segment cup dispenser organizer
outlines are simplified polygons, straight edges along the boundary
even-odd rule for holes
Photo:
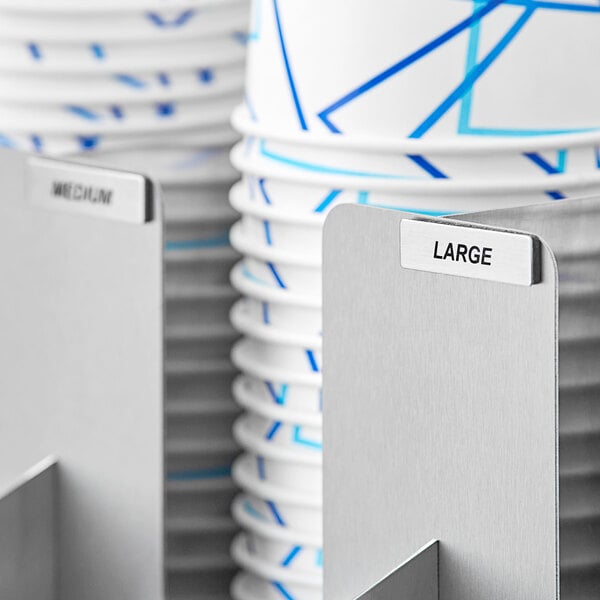
[[[594,600],[600,595],[600,199],[581,199],[437,219],[373,208],[346,206],[335,209],[326,222],[324,238],[324,526],[325,596],[328,600],[366,599],[457,600]]]
[[[169,299],[170,277],[179,267],[185,277],[202,274],[202,265],[188,257],[174,266],[166,264],[163,284],[163,225],[161,191],[142,176],[4,151],[0,151],[0,279],[1,283],[0,388],[0,598],[8,600],[138,600],[228,598],[228,584],[235,569],[225,549],[202,557],[202,568],[197,568],[193,544],[199,534],[189,528],[191,523],[213,519],[215,527],[229,515],[210,515],[212,505],[227,506],[235,491],[230,480],[165,480],[165,474],[189,460],[184,451],[173,452],[165,437],[170,413],[165,399],[170,392],[175,400],[198,391],[194,368],[187,372],[187,363],[169,363],[165,345],[165,306]],[[214,378],[234,377],[234,370],[215,361]],[[186,530],[174,537],[181,520]],[[236,449],[216,449],[235,455]]]

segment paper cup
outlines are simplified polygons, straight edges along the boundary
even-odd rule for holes
[[[295,491],[280,487],[259,479],[249,463],[251,459],[242,454],[234,463],[232,470],[232,476],[237,485],[246,491],[249,503],[247,509],[265,521],[279,527],[302,531],[313,535],[322,536],[322,497],[318,494],[302,494]]]
[[[562,174],[583,175],[598,171],[596,149],[600,141],[600,131],[593,134],[531,136],[523,138],[496,139],[458,138],[452,143],[439,143],[435,140],[368,138],[354,138],[347,136],[325,136],[310,132],[300,132],[295,135],[276,130],[266,130],[252,121],[245,106],[238,106],[233,114],[232,121],[235,128],[249,140],[246,148],[248,156],[258,160],[265,156],[283,164],[294,165],[319,172],[357,177],[365,176],[393,180],[425,181],[437,178],[509,180],[549,177]]]
[[[236,536],[231,548],[231,553],[237,563],[245,569],[275,584],[278,590],[284,589],[288,598],[307,598],[311,600],[322,599],[322,574],[296,571],[282,567],[275,566],[253,554],[250,549],[250,542],[243,532]]]
[[[237,446],[228,439],[218,443],[212,440],[208,443],[192,442],[186,440],[182,442],[174,440],[167,440],[166,449],[166,468],[168,481],[188,481],[214,478],[219,479],[225,476],[229,476],[233,460],[239,453]]]
[[[247,453],[247,468],[251,468],[258,479],[273,485],[305,494],[313,494],[322,495],[322,457],[319,449],[304,444],[288,445],[271,443],[269,436],[272,430],[278,431],[281,426],[274,421],[264,435],[245,413],[238,418],[234,426],[234,438]]]
[[[244,267],[252,278],[267,286],[289,290],[302,295],[320,298],[322,285],[320,259],[314,259],[297,254],[279,252],[272,248],[255,245],[244,236],[238,223],[232,227],[230,234],[231,245],[244,256],[243,261]]]
[[[213,516],[228,516],[231,504],[237,491],[229,475],[225,472],[219,477],[173,480],[167,481],[165,485],[167,494],[166,513],[167,518],[195,519],[197,524]]]
[[[231,595],[234,600],[281,600],[282,594],[282,587],[278,584],[245,572],[241,572],[236,575],[231,586]],[[322,600],[322,594],[316,598],[310,598],[310,600]],[[287,589],[283,588],[288,597],[292,597]]]
[[[218,324],[187,326],[170,328],[165,330],[165,352],[169,360],[185,362],[195,362],[219,359],[225,359],[229,356],[233,342],[239,338],[239,334],[227,323],[218,323]]]
[[[164,219],[168,223],[176,223],[207,218],[212,221],[222,216],[233,218],[236,214],[227,201],[228,184],[208,183],[206,184],[195,184],[179,186],[162,186]]]
[[[318,536],[310,535],[271,525],[254,514],[246,510],[247,497],[242,494],[235,499],[232,506],[232,513],[235,520],[246,532],[250,543],[248,547],[250,553],[270,563],[287,568],[294,571],[307,572],[313,574],[322,574],[323,564],[322,541]]]
[[[46,14],[63,13],[69,14],[74,13],[90,16],[94,16],[108,12],[117,17],[129,12],[137,12],[141,10],[172,9],[180,9],[192,7],[199,8],[235,4],[240,0],[111,0],[99,0],[82,3],[77,0],[54,0],[51,4],[45,0],[0,0],[0,9],[17,12],[41,12]]]
[[[226,401],[231,400],[231,386],[237,372],[231,363],[227,360],[214,360],[199,362],[178,362],[170,360],[167,356],[165,371],[165,377],[166,397],[172,402],[186,401],[192,398],[204,397]]]
[[[4,40],[0,43],[0,72],[44,73],[67,74],[83,73],[87,74],[94,73],[160,72],[178,69],[197,68],[199,62],[212,65],[227,64],[243,61],[245,54],[245,40],[236,35],[229,35],[171,42],[163,42],[159,44],[134,42],[113,42],[105,44],[98,44],[92,39],[80,43],[50,42],[43,43],[10,41]]]
[[[165,266],[165,288],[167,296],[180,295],[193,295],[201,292],[205,286],[219,286],[226,285],[229,281],[229,273],[234,263],[239,259],[239,255],[228,245],[228,240],[224,239],[215,241],[214,245],[207,245],[200,247],[196,244],[190,243],[186,244],[168,245],[165,250],[164,256]]]
[[[171,401],[167,399],[166,406],[166,433],[167,439],[181,441],[193,441],[201,438],[206,441],[232,439],[232,425],[241,411],[233,401],[211,400],[197,399],[193,401]]]
[[[46,42],[87,42],[91,39],[98,43],[141,40],[159,43],[164,40],[178,40],[225,34],[246,30],[249,17],[249,8],[246,2],[215,7],[193,8],[193,2],[186,8],[169,8],[167,4],[162,10],[142,10],[134,12],[124,12],[116,18],[109,12],[96,14],[92,19],[87,15],[75,12],[52,13],[15,11],[4,11],[0,19],[0,38],[6,40]]]
[[[426,181],[395,180],[367,177],[352,177],[335,174],[325,174],[289,165],[282,165],[267,157],[260,161],[247,160],[244,144],[237,144],[231,154],[233,165],[247,176],[253,176],[254,180],[247,181],[246,185],[259,183],[258,190],[248,190],[248,196],[262,194],[264,204],[290,211],[326,212],[339,203],[354,203],[396,209],[435,216],[535,204],[570,197],[581,197],[597,193],[600,188],[600,176],[597,172],[586,176],[573,176],[557,175],[551,178],[528,179],[507,181],[475,180],[456,181],[443,179]]]
[[[596,107],[600,101],[600,92],[591,79],[580,74],[594,72],[593,57],[600,44],[597,34],[599,12],[583,1],[566,4],[534,2],[525,7],[499,1],[475,5],[470,2],[437,0],[427,3],[396,3],[383,11],[375,11],[365,2],[340,11],[337,2],[313,0],[299,4],[255,2],[253,10],[248,58],[247,99],[257,122],[273,128],[387,137],[445,138],[449,137],[530,135],[555,131],[574,131],[599,127]],[[361,36],[357,40],[355,23],[361,23]],[[549,99],[540,106],[540,96]]]
[[[218,294],[201,297],[173,297],[167,298],[165,317],[165,326],[167,331],[171,330],[180,331],[186,328],[205,327],[218,323],[228,324],[228,313],[237,296],[233,289],[225,289]],[[216,286],[214,289],[219,290]]]

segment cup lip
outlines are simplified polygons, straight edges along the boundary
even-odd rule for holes
[[[306,572],[297,571],[283,567],[276,566],[266,561],[259,559],[248,552],[246,548],[247,535],[243,532],[239,532],[236,536],[231,545],[231,553],[235,561],[244,568],[253,573],[269,581],[279,581],[292,584],[320,589],[322,586],[322,577],[316,574],[312,575]]]
[[[295,450],[282,446],[276,445],[256,436],[247,426],[248,414],[242,414],[235,421],[233,427],[233,436],[237,443],[246,451],[246,455],[260,456],[276,462],[314,467],[320,470],[322,463],[322,453]]]
[[[310,132],[293,132],[263,127],[257,122],[252,120],[244,103],[235,108],[231,116],[231,122],[234,128],[245,136],[268,139],[279,142],[307,146],[320,146],[334,150],[351,151],[375,151],[383,153],[393,153],[397,152],[409,154],[418,153],[437,154],[478,154],[482,152],[493,154],[547,150],[560,150],[566,146],[570,148],[600,143],[600,130],[571,133],[536,135],[517,137],[487,137],[469,136],[467,142],[466,136],[453,138],[397,139],[389,139],[361,135],[353,136],[337,134],[317,134]]]
[[[327,175],[306,172],[297,168],[277,166],[264,161],[255,161],[245,156],[243,141],[236,143],[231,152],[231,161],[235,168],[245,174],[272,179],[286,183],[310,187],[316,186],[357,191],[365,190],[398,193],[411,193],[417,196],[440,195],[455,197],[466,194],[496,196],[509,193],[538,192],[566,188],[578,191],[592,185],[600,185],[600,172],[590,175],[553,175],[542,178],[535,178],[520,180],[512,180],[496,182],[492,180],[459,180],[455,179],[405,180]]]
[[[121,2],[117,0],[108,0],[94,4],[90,2],[80,2],[60,0],[55,0],[50,4],[44,0],[0,0],[0,10],[8,10],[23,13],[34,11],[42,11],[46,14],[63,13],[87,14],[135,12],[147,10],[168,8],[158,0],[140,0],[136,2]],[[194,8],[201,8],[209,6],[219,6],[225,4],[238,4],[241,0],[196,0],[192,2]],[[190,8],[190,0],[170,0],[168,9]]]
[[[304,494],[264,481],[259,480],[253,473],[249,465],[250,457],[246,454],[242,454],[235,459],[232,468],[232,476],[235,483],[243,490],[263,501],[270,500],[304,508],[315,509],[322,509],[322,499],[320,494]]]
[[[255,360],[253,352],[248,351],[248,346],[253,341],[247,338],[243,338],[234,344],[231,354],[231,358],[233,363],[240,371],[245,372],[259,380],[305,386],[320,389],[322,384],[322,377],[321,373],[314,373],[292,372],[270,365],[266,365]]]
[[[230,321],[234,328],[242,334],[264,343],[290,347],[300,350],[307,348],[316,349],[321,349],[322,345],[322,338],[318,336],[305,335],[300,333],[288,332],[270,325],[257,322],[246,314],[245,307],[243,303],[243,299],[239,299],[233,306],[230,311]]]
[[[280,210],[273,206],[269,207],[264,204],[254,203],[249,200],[243,181],[239,181],[230,189],[229,196],[229,200],[232,207],[241,214],[261,219],[266,219],[272,222],[282,223],[301,226],[308,226],[316,228],[320,228],[324,224],[326,215],[323,213],[296,213],[289,211]]]
[[[321,308],[322,304],[320,298],[305,296],[287,290],[283,290],[264,284],[260,284],[254,280],[244,275],[244,265],[242,259],[232,269],[230,275],[230,280],[233,287],[242,294],[246,295],[258,300],[263,301],[291,306],[299,306],[305,308]]]
[[[244,388],[245,375],[239,374],[235,379],[232,385],[232,393],[236,401],[241,407],[262,417],[280,421],[287,424],[298,424],[305,425],[309,427],[322,428],[322,417],[321,413],[311,413],[288,409],[275,404],[270,404],[256,398]]]
[[[240,525],[263,537],[286,543],[300,543],[318,548],[323,544],[319,536],[305,532],[276,526],[270,524],[266,521],[261,521],[250,516],[243,508],[243,502],[249,498],[247,494],[243,493],[237,495],[233,501],[231,510],[234,520]]]
[[[254,244],[245,238],[239,221],[232,226],[230,233],[231,245],[239,252],[244,255],[267,262],[272,262],[292,266],[296,266],[308,268],[320,269],[321,265],[321,258],[306,257],[300,254],[296,254],[289,252],[279,251],[274,248],[266,246],[262,247]]]

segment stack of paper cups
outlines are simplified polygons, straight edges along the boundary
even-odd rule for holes
[[[166,504],[165,558],[168,598],[228,598],[230,581],[235,569],[228,550],[237,528],[229,512],[234,493],[230,467],[238,449],[232,435],[232,424],[240,410],[232,399],[230,390],[235,371],[228,355],[236,335],[227,315],[237,296],[227,278],[238,256],[229,245],[228,232],[237,215],[227,203],[227,191],[237,176],[229,161],[229,151],[237,136],[228,124],[231,110],[242,98],[246,34],[249,8],[246,0],[66,0],[0,0],[0,146],[146,173],[161,184],[164,194],[166,320],[165,324],[166,372],[165,434]]]
[[[429,2],[394,2],[375,8],[372,3],[335,0],[253,0],[244,105],[234,111],[233,126],[244,136],[231,155],[243,178],[230,192],[232,206],[243,215],[230,234],[233,246],[244,256],[232,273],[233,284],[245,297],[231,310],[232,323],[244,337],[234,348],[233,360],[243,373],[234,385],[234,395],[246,413],[236,422],[235,435],[246,452],[234,466],[234,478],[244,491],[234,505],[234,516],[245,529],[231,549],[244,571],[235,581],[232,594],[239,600],[320,598],[320,563],[321,343],[321,235],[325,215],[339,203],[355,203],[435,216],[532,204],[600,193],[600,89],[593,57],[600,49],[600,7],[586,0],[563,2],[496,0],[433,0]]]

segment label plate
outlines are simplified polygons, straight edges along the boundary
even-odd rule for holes
[[[144,176],[100,167],[81,165],[40,157],[30,157],[27,164],[26,181],[26,191],[29,202],[34,205],[46,208],[88,215],[107,219],[139,224],[151,220],[150,186]]]
[[[400,226],[400,255],[402,267],[415,270],[528,286],[540,281],[539,258],[539,242],[530,235],[496,231],[466,226],[444,224],[433,222],[402,219]]]

